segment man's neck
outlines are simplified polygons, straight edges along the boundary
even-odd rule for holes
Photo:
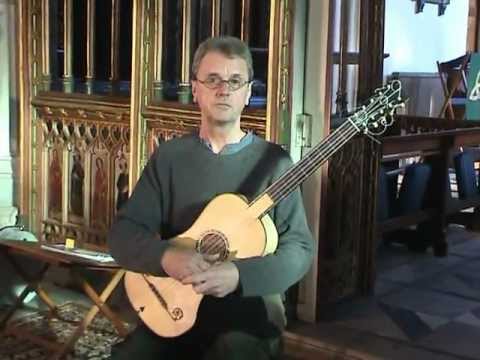
[[[214,153],[218,153],[228,144],[238,143],[245,135],[245,131],[242,131],[240,127],[234,127],[226,131],[222,131],[225,129],[212,129],[206,126],[201,126],[200,129],[199,136],[203,139],[209,142]]]

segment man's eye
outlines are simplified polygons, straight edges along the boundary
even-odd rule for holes
[[[220,81],[220,79],[216,77],[209,77],[204,81],[208,84],[218,84]]]
[[[242,80],[237,78],[233,78],[229,80],[229,84],[232,86],[237,86],[241,85],[242,81]]]

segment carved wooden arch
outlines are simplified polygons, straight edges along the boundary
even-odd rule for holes
[[[42,191],[39,195],[39,207],[42,211],[40,217],[40,232],[41,240],[49,242],[62,242],[68,237],[74,238],[78,244],[102,249],[106,247],[105,240],[106,232],[110,225],[116,212],[116,202],[118,202],[118,181],[120,170],[124,168],[128,179],[128,164],[130,141],[129,112],[125,106],[109,107],[89,106],[81,101],[68,107],[63,104],[45,100],[37,100],[38,125],[41,130],[38,152],[39,158],[39,177]],[[60,211],[52,211],[52,194],[62,194]],[[56,173],[54,157],[59,155],[60,180],[50,181]],[[79,170],[82,177],[76,182],[73,181]],[[81,205],[74,207],[74,199]],[[74,192],[75,186],[79,187],[78,194]],[[128,196],[128,180],[126,182]],[[119,161],[122,156],[122,166]]]

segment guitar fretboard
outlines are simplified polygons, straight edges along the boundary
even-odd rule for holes
[[[357,134],[358,130],[350,121],[345,121],[337,130],[326,137],[323,141],[318,144],[306,155],[286,172],[260,195],[260,197],[266,194],[271,198],[274,203],[272,207],[289,194],[316,170],[337,151],[347,143],[352,138]]]
[[[249,204],[249,208],[254,208],[253,214],[259,214],[264,213],[276,205],[280,201],[288,195],[337,151],[342,148],[345,144],[359,132],[365,132],[369,137],[382,134],[391,123],[391,118],[395,109],[403,104],[401,97],[401,84],[399,80],[394,80],[382,88],[376,90],[367,105],[360,108],[356,113],[351,116],[336,130],[330,134],[310,151],[296,164],[289,169],[285,173],[254,200]],[[268,197],[267,201],[264,200]]]

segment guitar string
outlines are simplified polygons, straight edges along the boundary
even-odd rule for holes
[[[321,143],[308,154],[304,158],[304,164],[308,171],[303,170],[302,165],[296,169],[292,168],[282,175],[278,182],[271,185],[270,190],[274,198],[278,197],[280,198],[274,202],[278,202],[291,192],[289,187],[303,177],[305,178],[311,175],[318,168],[315,166],[311,167],[313,162],[317,162],[317,160],[323,158],[327,159],[339,148],[338,144],[344,145],[359,131],[353,122],[354,114],[335,131],[328,136],[325,141]],[[376,101],[372,101],[366,105],[359,117],[357,114],[357,123],[360,119],[378,115],[378,111],[386,107],[379,100],[385,97],[388,103],[391,97],[395,95],[398,91],[394,91],[392,95],[379,94]],[[213,249],[216,251],[216,240],[222,240],[221,235],[214,235],[210,246],[206,248],[207,253]],[[268,187],[263,193],[270,193]],[[293,170],[294,172],[293,176],[290,176]],[[296,171],[301,169],[301,173]],[[220,243],[219,247],[222,247]]]
[[[314,154],[321,148],[327,144],[334,136],[334,135],[338,135],[340,136],[342,131],[344,127],[347,127],[347,122],[346,122],[340,126],[337,130],[337,131],[328,135],[323,142],[321,142],[318,144],[307,154],[305,156],[300,162],[305,161]],[[290,168],[283,174],[281,176],[277,181],[278,182],[283,180],[281,179],[287,178],[292,172],[296,172],[297,170],[295,166]],[[264,193],[269,192],[269,191],[275,184],[275,183],[266,189]]]
[[[325,142],[319,144],[316,148],[319,149],[323,146],[323,147],[328,146],[328,141],[332,140],[333,139],[336,141],[338,140],[333,138],[337,137],[337,136],[343,141],[348,141],[349,134],[345,137],[342,139],[343,134],[341,130],[345,128],[349,133],[350,131],[353,136],[357,131],[351,124],[346,122],[339,127],[336,132],[333,133],[328,136]],[[290,178],[288,178],[288,174],[291,173],[292,169],[291,167],[279,180],[279,182],[283,180],[284,181],[286,180],[289,181],[297,176],[294,176]],[[215,240],[220,239],[221,239],[220,235],[214,235],[213,237]],[[308,154],[307,154],[305,158],[304,159],[308,156],[313,156]],[[316,150],[313,150],[312,153],[313,154]],[[269,191],[267,189],[265,192]],[[297,170],[299,169],[294,169]]]
[[[337,136],[340,140],[341,141],[346,142],[358,131],[350,124],[344,123],[336,131],[328,136],[326,141],[320,144],[319,143],[318,149],[320,149],[323,145],[323,147],[328,146],[328,141],[333,139],[338,142]],[[223,241],[220,235],[214,235],[211,237],[215,240],[219,240],[219,239]],[[343,128],[347,129],[346,130],[345,133],[349,132],[348,133],[347,135],[343,137],[343,132],[339,130]],[[296,176],[291,177],[293,178],[284,178],[285,177],[281,176],[288,181],[292,181],[290,180],[296,177]],[[335,150],[337,149],[332,146],[330,150],[336,151]],[[207,248],[209,250],[216,245],[212,245],[211,247]],[[289,171],[288,170],[285,174],[289,173]],[[216,241],[211,241],[214,242]]]
[[[333,146],[329,143],[325,143],[318,149],[319,151],[314,154],[304,158],[305,159],[302,165],[296,169],[297,171],[292,174],[288,174],[284,176],[277,182],[273,184],[268,192],[276,203],[282,199],[291,192],[290,187],[294,184],[299,183],[298,179],[306,178],[318,168],[311,164],[316,163],[318,159],[327,159],[332,154],[338,150],[338,146]],[[339,144],[343,145],[358,132],[353,126],[347,131],[340,133],[336,132],[334,141],[335,145]]]
[[[358,131],[353,121],[351,116],[336,131],[327,136],[326,140],[322,142],[304,157],[306,166],[312,166],[307,172],[301,171],[304,173],[295,173],[294,176],[290,176],[293,169],[293,167],[283,174],[280,179],[264,191],[265,194],[271,191],[274,197],[280,195],[280,198],[276,201],[278,202],[290,192],[289,188],[291,184],[297,182],[297,178],[306,177],[310,176],[310,174],[317,170],[317,167],[311,165],[312,161],[316,162],[318,159],[323,157],[327,159],[339,149],[338,144],[345,145]],[[207,252],[218,249],[223,250],[224,246],[223,238],[219,235],[214,235],[206,248]],[[378,108],[384,108],[384,105],[377,102],[373,102],[375,110],[378,111]],[[367,107],[373,104],[371,102],[366,108],[361,115],[364,118],[372,115],[368,115]],[[171,284],[166,288],[171,289],[176,284]],[[287,182],[280,187],[279,183],[286,181]],[[277,184],[280,188],[275,190],[275,184]],[[147,279],[143,279],[148,283]],[[168,312],[168,309],[164,309]],[[299,169],[303,166],[302,164]],[[375,109],[376,104],[377,109]],[[221,240],[220,242],[216,240]]]
[[[360,116],[359,116],[355,114],[349,117],[350,121],[356,117],[360,119],[365,118],[372,115],[376,116],[378,111],[379,110],[385,107],[383,103],[382,105],[378,99],[375,101],[371,102],[365,106],[365,109],[362,109]],[[383,98],[387,97],[387,103],[394,94],[390,94],[388,95],[378,95],[377,97]],[[349,121],[347,121],[338,128],[338,130],[341,130],[342,126],[347,125]],[[311,154],[315,153],[315,151],[312,151]],[[335,132],[331,134],[329,135],[334,135],[335,133]],[[328,146],[329,144],[327,141],[326,145]],[[285,175],[289,176],[288,175],[289,171]],[[362,122],[357,120],[358,123]],[[308,157],[309,153],[305,156]],[[328,141],[328,136],[327,139]],[[318,144],[321,145],[323,144]]]
[[[296,169],[290,168],[280,179],[263,193],[269,193],[270,190],[274,197],[279,196],[278,201],[282,199],[291,191],[289,187],[303,177],[307,177],[317,169],[314,165],[313,168],[311,163],[323,158],[327,160],[338,148],[338,143],[342,146],[354,136],[358,131],[352,119],[356,117],[358,119],[369,117],[377,114],[378,110],[386,106],[378,100],[383,99],[388,103],[391,96],[395,95],[399,91],[394,91],[393,95],[378,93],[376,101],[372,101],[366,105],[359,116],[352,116],[334,132],[327,137],[325,142],[320,143],[314,150],[305,156],[304,164]],[[223,238],[219,235],[213,235],[207,245],[203,250],[208,253],[212,251],[223,250],[224,246]],[[302,166],[307,167],[306,172]],[[293,176],[290,174],[295,170]],[[296,171],[301,169],[301,173]]]
[[[276,203],[287,194],[291,192],[292,185],[296,185],[300,182],[299,179],[307,178],[317,167],[319,159],[326,159],[338,149],[338,146],[333,146],[329,143],[326,143],[319,149],[320,151],[305,158],[304,162],[298,169],[299,171],[284,177],[283,179],[272,186],[271,193]],[[343,145],[352,137],[356,134],[357,130],[353,127],[347,131],[341,133],[337,133],[333,142],[336,145],[340,144]],[[280,198],[276,197],[280,196]]]
[[[330,157],[332,153],[338,149],[337,142],[343,142],[342,146],[358,131],[355,126],[352,119],[354,116],[347,118],[350,119],[341,125],[349,124],[354,130],[353,134],[348,130],[344,132],[340,131],[338,135],[339,141],[336,139],[326,139],[326,141],[321,143],[326,148],[319,152],[315,151],[315,149],[305,156],[305,160],[303,165],[311,166],[312,160],[316,160],[326,154],[326,158]],[[270,190],[274,196],[274,197],[280,195],[280,198],[274,200],[277,202],[284,198],[291,191],[290,186],[295,183],[298,182],[297,179],[310,176],[316,169],[316,167],[300,173],[294,173],[294,176],[290,177],[291,171],[286,173],[279,181],[272,185]],[[383,104],[378,101],[369,104],[363,111],[360,117],[364,118],[378,115],[378,110],[385,108],[385,104]],[[390,98],[394,96],[398,97],[398,91],[396,91],[390,95],[382,95],[382,98],[386,98],[387,108],[389,104]],[[331,134],[332,136],[337,134],[342,127],[342,125],[337,131]],[[346,137],[342,136],[347,133]],[[265,192],[269,192],[268,188]],[[275,188],[277,185],[279,189]],[[330,150],[327,152],[324,150]],[[302,164],[299,168],[301,169]],[[321,145],[318,149],[322,147]]]
[[[344,127],[348,126],[349,122],[345,121],[336,131],[328,135],[324,142],[322,142],[316,145],[306,156],[307,158],[310,154],[311,155],[317,151],[315,150],[325,145],[327,141],[328,143],[329,137],[333,137],[337,132],[341,132],[343,127]],[[380,102],[378,100],[371,103],[367,104],[364,109],[361,110],[362,113],[368,113],[374,111],[370,108],[371,106]],[[290,168],[286,173],[281,176],[288,176],[292,171],[296,171],[296,169],[292,168]],[[355,118],[355,114],[351,116],[347,119]]]
[[[201,253],[212,254],[212,248],[213,250],[213,254],[217,254],[225,250],[225,243],[222,236],[218,234],[216,234],[211,237],[212,241],[210,241],[206,244],[208,245],[203,252],[201,251],[200,250]],[[221,241],[216,241],[216,240],[220,240]]]

